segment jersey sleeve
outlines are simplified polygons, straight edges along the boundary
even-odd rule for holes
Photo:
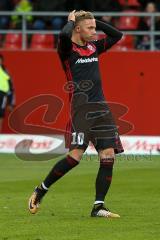
[[[121,39],[123,35],[119,30],[112,26],[108,24],[98,20],[96,20],[96,24],[98,28],[99,29],[103,31],[106,35],[107,36],[102,39],[95,41],[94,43],[97,49],[98,54],[100,54],[104,52],[109,49]]]
[[[65,58],[68,57],[71,51],[72,47],[72,43],[71,39],[72,35],[72,32],[74,28],[74,22],[72,21],[68,21],[66,25],[63,28],[59,35],[58,44],[58,52],[61,56],[61,57]]]

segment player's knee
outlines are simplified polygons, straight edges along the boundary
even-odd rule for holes
[[[84,150],[79,149],[75,149],[68,153],[68,155],[69,155],[77,161],[79,162],[82,158],[84,151]]]
[[[110,148],[102,150],[99,152],[99,155],[100,159],[112,158],[116,158],[115,157],[114,149],[113,148]]]
[[[100,161],[100,165],[104,167],[111,168],[112,168],[114,163],[115,157],[114,149],[112,148],[108,149],[106,149],[99,152]]]

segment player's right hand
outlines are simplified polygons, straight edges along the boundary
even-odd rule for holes
[[[74,10],[71,12],[70,13],[68,16],[68,21],[72,21],[75,22],[75,14],[76,10]]]

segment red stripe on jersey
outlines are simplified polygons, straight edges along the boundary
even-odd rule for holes
[[[79,47],[75,44],[73,42],[73,49],[72,47],[73,51],[77,52],[80,56],[89,56],[93,54],[96,50],[96,48],[94,44],[90,43],[87,44],[87,48],[85,50],[83,47]]]
[[[67,78],[68,81],[72,81],[73,83],[73,79],[70,67],[69,62],[67,59],[65,62],[64,60],[65,67],[65,71]],[[73,90],[72,92],[69,92],[69,102],[71,99],[73,94]]]
[[[72,124],[71,119],[70,119],[67,124],[66,126],[65,139],[65,146],[66,148],[70,148],[72,139]]]
[[[65,140],[65,147],[68,148],[69,148],[72,140],[72,124],[70,119],[69,121],[66,125]],[[65,67],[65,71],[67,78],[68,82],[71,81],[73,82],[73,79],[70,67],[69,61],[67,59],[65,62],[64,60]],[[70,93],[69,91],[69,101],[71,101],[73,94],[73,89]]]
[[[66,67],[66,70],[67,80],[72,81],[73,80],[71,71],[70,67],[69,62],[67,59],[64,63]]]

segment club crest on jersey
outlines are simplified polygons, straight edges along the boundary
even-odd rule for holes
[[[88,43],[86,48],[77,46],[77,45],[73,43],[73,51],[77,52],[80,56],[86,56],[84,57],[90,56],[94,53],[96,52],[96,48],[92,43]]]
[[[93,51],[94,53],[95,49],[91,44],[87,44],[89,45],[87,46],[89,50]]]

